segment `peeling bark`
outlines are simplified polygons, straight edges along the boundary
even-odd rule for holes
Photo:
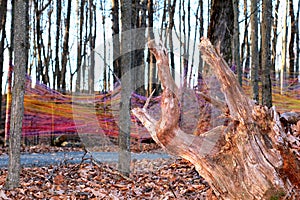
[[[188,160],[193,164],[201,176],[203,176],[210,185],[216,196],[221,199],[267,199],[280,194],[296,199],[299,195],[300,177],[300,167],[299,160],[289,148],[290,144],[280,122],[280,117],[277,113],[274,108],[269,109],[263,106],[257,106],[246,96],[232,72],[217,50],[212,45],[207,39],[202,39],[200,47],[204,60],[212,67],[221,86],[221,89],[225,97],[225,102],[220,102],[208,97],[205,98],[208,102],[219,106],[224,113],[228,118],[228,125],[223,125],[216,127],[211,130],[201,134],[186,134],[179,126],[180,104],[178,92],[179,91],[170,73],[168,56],[165,49],[151,41],[148,44],[151,51],[156,57],[159,77],[161,81],[163,89],[161,105],[162,114],[160,120],[156,121],[153,117],[148,114],[146,108],[136,108],[132,110],[133,114],[141,121],[148,130],[155,141],[170,152],[170,153]]]

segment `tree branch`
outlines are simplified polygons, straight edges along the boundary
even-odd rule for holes
[[[227,104],[232,118],[244,124],[252,121],[250,116],[253,106],[253,105],[249,98],[246,98],[246,96],[238,82],[234,74],[226,62],[222,58],[220,54],[211,43],[207,38],[202,38],[199,48],[202,54],[202,58],[211,66],[214,66],[215,73],[221,86],[222,91],[225,96],[225,100]]]

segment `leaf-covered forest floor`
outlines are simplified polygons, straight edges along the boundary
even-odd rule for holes
[[[0,169],[0,199],[80,199],[206,199],[206,195],[210,195],[211,191],[204,179],[200,177],[192,165],[183,159],[169,158],[170,159],[142,160],[133,160],[131,163],[131,173],[130,178],[124,178],[117,172],[117,163],[100,163],[93,160],[89,160],[80,164],[71,164],[33,168],[24,168],[21,173],[21,184],[19,188],[11,191],[5,191],[3,188],[5,184],[5,180],[8,170]]]
[[[21,174],[20,187],[10,191],[4,190],[6,175],[7,177],[7,169],[0,169],[0,199],[103,199],[207,199],[207,195],[211,196],[211,190],[206,182],[197,172],[189,162],[178,158],[172,157],[167,159],[145,160],[137,160],[133,159],[131,162],[131,173],[129,179],[120,175],[117,169],[117,163],[101,163],[91,158],[87,159],[83,158],[83,162],[79,164],[71,164],[65,161],[59,165],[53,165],[41,167],[23,168]],[[40,153],[78,151],[84,151],[84,149],[79,147],[55,147],[47,145],[39,145],[35,146],[22,146],[22,153]],[[143,143],[139,144],[133,143],[131,147],[134,152],[149,152],[153,153],[164,152],[156,143]],[[104,151],[119,151],[116,145],[100,149]],[[7,154],[7,148],[2,148],[0,154]]]

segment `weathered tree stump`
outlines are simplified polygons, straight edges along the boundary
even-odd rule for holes
[[[159,77],[161,81],[163,89],[161,104],[161,119],[157,121],[147,113],[146,107],[133,109],[132,111],[148,130],[155,141],[171,153],[186,159],[190,161],[196,168],[200,175],[203,176],[210,185],[216,196],[220,199],[269,199],[273,196],[281,196],[288,199],[294,199],[299,198],[300,176],[299,148],[291,150],[291,141],[284,130],[280,121],[280,117],[274,107],[269,109],[267,107],[256,105],[247,97],[238,83],[235,76],[218,52],[207,39],[202,39],[200,47],[204,60],[212,67],[221,86],[221,90],[225,97],[225,102],[216,102],[219,100],[210,100],[209,103],[215,104],[228,117],[229,125],[222,125],[202,134],[188,134],[181,130],[179,126],[180,107],[179,98],[179,91],[170,73],[167,53],[163,47],[156,45],[153,40],[148,43],[151,52],[155,55],[157,62]],[[294,139],[299,142],[299,134],[298,137],[292,135]]]

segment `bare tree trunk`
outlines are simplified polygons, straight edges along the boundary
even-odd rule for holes
[[[95,51],[94,53],[95,46],[95,42],[96,36],[94,31],[92,30],[95,30],[96,24],[92,22],[94,22],[94,18],[95,14],[94,13],[95,9],[93,4],[93,0],[89,0],[89,11],[90,15],[89,22],[89,26],[90,30],[89,35],[90,56],[89,76],[88,87],[89,85],[89,93],[92,94],[94,93],[94,89],[95,69]]]
[[[7,10],[7,0],[0,0],[0,31],[1,35],[0,42],[0,91],[2,91],[3,74],[4,58],[5,44],[6,34],[6,30],[5,25],[6,27],[6,22],[7,14],[6,16]],[[0,102],[2,102],[2,92],[0,92]],[[2,122],[0,125],[0,129],[2,129],[4,128]],[[2,119],[2,115],[0,115],[0,121],[5,121]],[[0,113],[2,113],[2,106],[0,106]]]
[[[148,95],[150,95],[155,88],[155,95],[158,94],[158,89],[159,87],[156,74],[156,61],[154,56],[151,52],[150,54],[150,50],[148,48],[148,59],[147,57],[148,65]],[[148,0],[147,11],[148,9],[148,28],[149,26],[148,33],[148,40],[150,40],[154,39],[153,26],[153,16],[154,12],[153,5],[153,0]]]
[[[234,24],[232,44],[232,55],[233,65],[237,66],[236,67],[238,78],[239,84],[242,85],[242,66],[240,63],[240,43],[239,36],[240,38],[239,31],[239,9],[239,0],[232,0],[233,9],[234,13]],[[246,30],[246,27],[245,28]]]
[[[194,82],[192,86],[192,79],[193,75],[195,78],[195,74],[193,74],[193,70],[192,70],[195,63],[194,62],[195,54],[195,50],[197,38],[199,23],[199,19],[201,14],[201,12],[199,16],[199,12],[201,5],[201,0],[199,0],[198,3],[198,4],[195,16],[195,23],[196,21],[195,26],[194,37],[194,41],[192,45],[193,45],[192,55],[191,68],[189,80],[189,86],[194,88],[196,86]],[[200,67],[201,66],[198,66],[198,71]],[[199,63],[196,64],[200,65],[200,60]],[[199,74],[199,71],[198,72]]]
[[[271,36],[272,14],[272,0],[263,0],[262,3],[262,25],[261,32],[262,46],[261,44],[262,54],[261,59],[262,59],[261,63],[262,67],[262,104],[265,105],[270,108],[272,105],[272,87],[270,74],[271,72],[271,53],[270,46]]]
[[[37,60],[36,79],[37,81],[41,81],[42,80],[44,84],[47,84],[49,80],[49,78],[47,81],[47,74],[45,73],[44,75],[44,71],[47,72],[48,74],[48,71],[43,68],[47,66],[47,63],[43,63],[42,61],[42,49],[44,49],[45,48],[43,44],[43,31],[41,25],[41,18],[44,10],[50,5],[51,1],[47,1],[49,2],[45,5],[42,4],[44,3],[37,0],[34,0],[35,17],[35,21],[36,39],[35,50],[37,53]],[[49,27],[51,27],[51,15],[49,17]],[[51,34],[49,34],[48,37],[51,37]],[[46,56],[44,51],[43,54],[45,56]],[[49,13],[50,15],[51,13],[51,12]]]
[[[13,65],[11,64],[9,64],[9,66],[7,78],[7,86],[6,103],[5,121],[5,131],[4,142],[4,146],[7,146],[8,144],[9,135],[10,131],[10,127],[11,113],[11,105],[12,95],[11,91],[12,87],[12,83]]]
[[[171,0],[169,0],[169,20],[168,33],[169,39],[170,57],[170,61],[171,61],[170,65],[172,72],[172,76],[175,77],[175,66],[174,57],[173,40],[173,33],[174,21],[174,17],[176,5],[176,0],[173,0],[173,4],[171,4]]]
[[[35,16],[35,21],[36,39],[36,43],[34,46],[37,53],[37,60],[36,75],[36,79],[39,83],[40,82],[42,74],[42,71],[43,69],[41,57],[42,57],[41,53],[41,49],[40,38],[42,37],[41,32],[42,31],[40,25],[41,21],[40,23],[41,18],[40,15],[42,14],[39,9],[39,2],[41,1],[35,0],[34,0]]]
[[[61,92],[66,93],[66,70],[69,54],[69,38],[70,22],[71,10],[72,4],[71,6],[72,1],[70,0],[68,0],[67,11],[67,15],[65,21],[64,42],[63,40],[63,50],[61,58],[61,70],[60,74],[59,86],[58,88]]]
[[[8,189],[12,189],[19,186],[21,165],[20,164],[20,147],[22,132],[22,124],[24,109],[25,78],[26,72],[26,67],[28,60],[28,34],[29,28],[27,20],[25,20],[25,24],[23,19],[27,19],[28,9],[28,0],[22,1],[15,1],[15,18],[13,19],[15,27],[14,42],[15,46],[14,51],[15,62],[14,73],[12,97],[12,106],[10,131],[9,144],[9,158],[8,171],[6,183],[5,187]]]
[[[289,50],[289,78],[290,78],[292,82],[295,77],[295,55],[294,51],[295,35],[297,33],[296,26],[295,16],[294,11],[293,0],[289,0],[289,12],[291,23],[290,27],[291,27],[290,35]]]
[[[14,20],[11,20],[10,29],[10,39],[9,58],[9,68],[7,78],[8,83],[7,87],[6,108],[5,129],[5,135],[4,142],[4,146],[7,146],[9,135],[10,129],[11,111],[11,99],[12,93],[11,95],[12,82],[13,64],[13,59],[14,41]],[[11,1],[12,4],[11,19],[14,19],[15,13],[15,1]]]
[[[60,48],[60,40],[61,22],[61,15],[62,9],[61,0],[57,0],[56,3],[56,12],[57,10],[56,17],[56,34],[55,45],[56,43],[55,52],[55,67],[53,75],[53,89],[60,89],[60,82],[61,78],[60,67],[60,60],[59,56]]]
[[[49,86],[50,86],[49,71],[50,63],[52,59],[52,49],[51,45],[52,37],[52,31],[51,27],[52,23],[52,17],[53,9],[54,8],[50,7],[48,13],[48,36],[47,41],[48,39],[47,45],[47,49],[45,46],[42,41],[43,52],[44,58],[44,65],[45,69],[43,73],[42,79],[43,83]],[[50,0],[49,3],[51,3],[52,2]],[[51,4],[49,5],[52,6]]]
[[[169,68],[169,61],[164,48],[155,44],[154,41],[149,42],[149,46],[156,57],[159,74],[164,90],[162,96],[161,111],[162,115],[158,122],[151,116],[147,112],[146,108],[136,108],[132,110],[133,114],[142,122],[156,142],[173,154],[189,160],[195,167],[199,174],[203,176],[219,199],[271,199],[282,194],[295,199],[299,193],[297,192],[300,185],[300,175],[299,150],[296,149],[298,157],[289,149],[289,140],[284,132],[279,121],[279,117],[275,108],[269,109],[262,106],[255,106],[251,100],[246,96],[225,60],[221,58],[220,54],[207,39],[203,39],[200,45],[200,49],[203,55],[204,60],[212,67],[221,86],[226,102],[219,101],[216,105],[229,117],[229,124],[219,126],[209,131],[199,135],[195,134],[187,134],[178,126],[180,111],[178,95],[178,89],[172,78]]]
[[[186,31],[186,22],[185,17],[186,19],[185,5],[185,1],[182,1],[181,7],[180,10],[182,7],[183,13],[181,18],[182,23],[183,31],[182,29],[183,37],[183,45],[179,45],[182,46],[183,46],[183,54],[180,53],[181,60],[182,62],[183,70],[183,74],[180,74],[183,80],[182,81],[183,88],[186,88],[187,84],[187,80],[188,66],[188,61],[186,55],[187,57],[187,49],[186,44],[187,46]],[[180,41],[182,41],[181,38]],[[181,99],[182,101],[183,101],[183,99]],[[181,56],[182,55],[184,56]]]
[[[103,35],[103,44],[104,42],[103,49],[103,61],[104,65],[103,80],[103,91],[105,92],[109,90],[109,82],[108,80],[109,74],[107,78],[107,67],[106,62],[107,58],[106,47],[106,42],[105,19],[106,19],[105,12],[105,7],[104,7],[106,2],[105,1],[105,0],[101,2],[102,18]]]
[[[251,22],[251,59],[252,57],[251,64],[251,77],[252,93],[252,97],[258,104],[259,100],[259,96],[258,77],[259,57],[258,46],[258,11],[257,0],[251,0],[251,13],[252,13],[250,18]]]
[[[120,53],[120,49],[119,30],[119,1],[117,0],[112,0],[112,28],[113,46],[113,63],[114,81],[114,85],[117,81],[118,82],[121,77],[121,73],[120,58],[119,59]]]
[[[200,14],[199,21],[200,25],[199,30],[199,37],[200,41],[204,34],[204,18],[203,14],[204,16],[203,9],[203,1],[201,0],[199,0]],[[202,81],[202,79],[203,63],[201,55],[199,53],[199,61],[198,72],[197,83],[198,87],[200,87],[201,87],[203,79]],[[198,88],[200,89],[202,88],[200,88]]]
[[[248,32],[249,34],[248,27],[249,29],[248,12],[247,8],[248,3],[247,0],[244,0],[244,17],[245,15],[244,26],[245,30],[244,33],[243,42],[241,45],[241,53],[240,60],[242,69],[244,65],[244,71],[243,73],[244,77],[248,78],[250,70],[250,53],[249,36]],[[251,15],[253,14],[252,12]]]
[[[131,30],[132,24],[132,0],[121,0],[121,21],[122,25],[121,44],[121,53],[122,57],[121,59],[122,73],[121,82],[122,86],[121,95],[120,109],[119,138],[119,158],[118,167],[120,172],[125,176],[129,176],[130,170],[131,153],[130,152],[130,128],[131,124],[130,111],[130,102],[132,90],[131,85],[132,84],[131,79],[132,54],[133,53],[129,52],[125,55],[125,51],[132,50],[132,42],[133,38],[131,38],[131,34],[124,33]]]
[[[298,9],[297,14],[296,27],[297,31],[296,38],[296,56],[297,54],[296,59],[297,57],[295,67],[296,67],[295,72],[298,77],[300,77],[299,70],[300,72],[299,68],[300,69],[299,63],[300,59],[299,56],[300,58],[300,46],[299,44],[300,40],[299,42],[300,28],[299,24],[300,14],[300,1],[298,1]]]
[[[287,19],[288,1],[290,0],[286,0],[285,4],[285,8],[283,16],[283,23],[282,40],[282,59],[280,75],[280,89],[282,95],[284,92],[285,83],[284,83],[286,76],[286,64],[287,46]]]
[[[79,32],[79,37],[77,41],[77,69],[76,88],[76,92],[79,92],[81,88],[80,89],[81,84],[81,80],[82,62],[83,54],[82,50],[83,42],[83,30],[84,18],[84,14],[85,0],[81,0],[79,11],[78,16],[79,14],[79,29],[78,34]]]
[[[275,63],[277,55],[275,54],[277,54],[276,50],[278,34],[277,32],[278,26],[278,15],[280,0],[277,0],[276,2],[274,16],[273,21],[273,25],[272,27],[273,31],[272,48],[272,56],[271,60],[272,64],[272,76],[273,80],[277,80],[275,78],[276,76]]]
[[[221,52],[224,56],[224,58],[227,62],[231,64],[232,60],[232,47],[231,43],[233,32],[234,23],[233,22],[234,16],[233,9],[232,0],[212,0],[212,4],[210,12],[210,21],[207,34],[209,39],[211,40],[214,45],[216,45],[220,46],[221,50]]]
[[[145,35],[146,27],[146,22],[147,2],[145,1],[141,1],[143,2],[138,2],[136,9],[137,16],[136,17],[136,28],[138,28],[138,30],[134,32],[136,36],[135,43],[135,48],[134,54],[135,54],[134,58],[135,62],[133,73],[135,78],[131,81],[134,81],[134,88],[135,92],[141,95],[145,96],[145,64],[144,60],[145,56],[144,51],[144,47],[146,39]]]
[[[163,11],[162,15],[162,19],[160,31],[160,40],[162,40],[163,36],[163,31],[166,35],[166,29],[167,29],[166,25],[167,25],[166,21],[167,5],[167,0],[164,0]],[[170,0],[168,0],[168,4],[171,5]],[[153,2],[152,3],[153,5]],[[153,13],[152,14],[153,16]]]
[[[187,27],[188,31],[187,36],[187,49],[185,57],[186,57],[187,62],[187,66],[189,66],[189,62],[190,50],[190,45],[191,29],[191,2],[192,1],[188,0],[188,6],[187,11],[188,9],[187,18],[187,22],[188,20]],[[192,72],[193,70],[193,65],[190,65],[190,71],[191,74]],[[191,84],[190,81],[186,84],[187,86]],[[191,75],[190,73],[190,77],[191,77]],[[187,77],[185,78],[187,79]],[[187,82],[187,80],[185,81]]]
[[[86,78],[87,71],[88,67],[87,68],[88,62],[87,51],[87,47],[89,40],[87,38],[89,38],[89,33],[88,28],[89,30],[89,26],[88,19],[89,21],[88,13],[88,9],[86,9],[85,16],[85,34],[84,38],[86,38],[85,41],[84,40],[83,51],[84,52],[83,59],[82,76],[82,86],[83,90],[86,90],[86,84],[87,86],[86,81],[87,81]],[[88,87],[87,90],[88,92]]]

